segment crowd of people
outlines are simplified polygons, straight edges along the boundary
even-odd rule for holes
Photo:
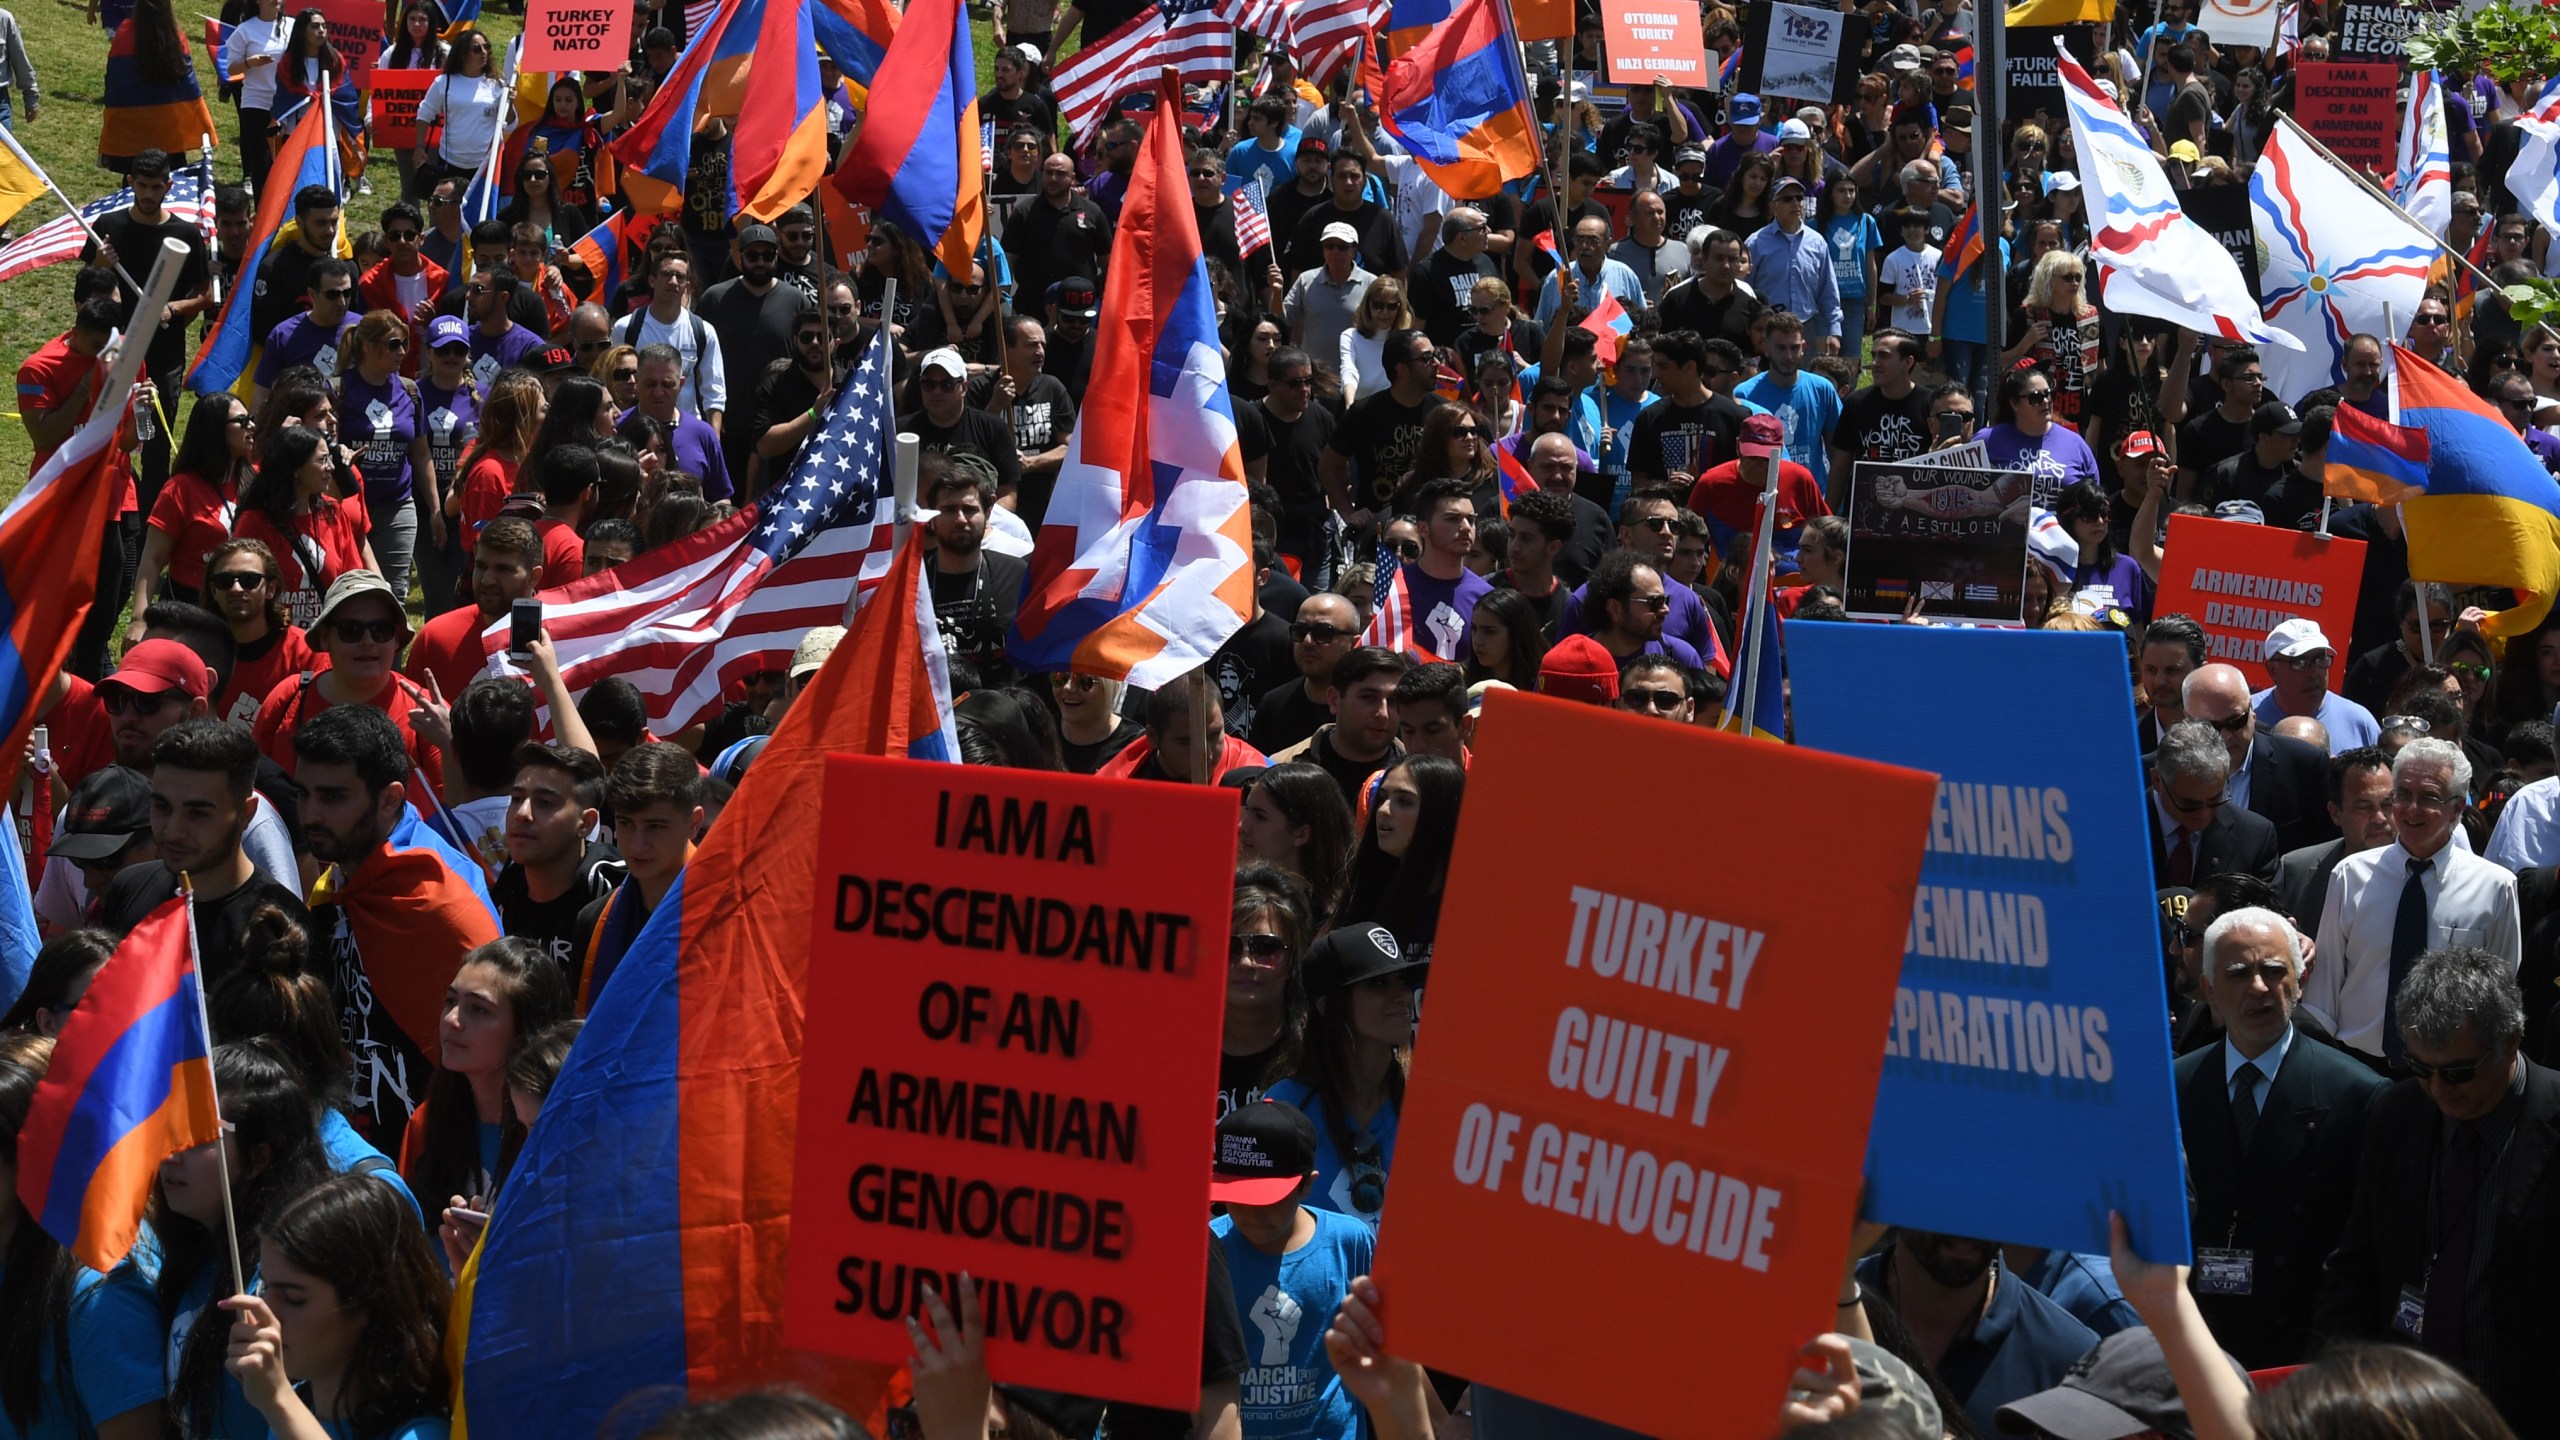
[[[21,364],[18,411],[41,464],[88,416],[139,294],[120,272],[175,239],[186,253],[127,422],[90,621],[38,706],[51,748],[19,788],[44,945],[0,1032],[0,1436],[442,1440],[451,1408],[450,1296],[586,1015],[775,725],[844,634],[826,626],[673,735],[626,679],[571,689],[548,637],[493,658],[480,637],[520,602],[708,530],[791,472],[881,326],[893,340],[896,428],[919,437],[931,589],[966,762],[1234,789],[1240,817],[1219,1075],[1202,1404],[1181,1416],[989,1384],[976,1296],[931,1294],[914,1317],[913,1403],[887,1414],[891,1435],[1542,1438],[1626,1431],[1398,1356],[1371,1264],[1483,697],[1510,688],[1703,728],[1729,720],[1765,493],[1776,496],[1767,608],[1788,622],[1843,622],[1855,469],[1973,443],[2064,536],[2027,560],[2026,627],[2120,634],[2135,692],[2196,1247],[2193,1266],[1879,1227],[1853,1235],[1834,1331],[1810,1340],[1786,1398],[1700,1397],[1804,1436],[2539,1436],[2560,1414],[2545,1377],[2560,1091],[2560,618],[2501,643],[2483,622],[2511,597],[2416,579],[2396,509],[2326,500],[2323,455],[2341,409],[2384,416],[2393,341],[2460,376],[2559,471],[2560,332],[2448,270],[2396,336],[2357,335],[2332,386],[2279,397],[2253,348],[2102,306],[2069,125],[2033,112],[1976,133],[1972,0],[1850,0],[1852,101],[1603,83],[1601,18],[1527,47],[1551,173],[1454,196],[1404,150],[1358,88],[1247,37],[1234,86],[1178,117],[1252,509],[1252,605],[1207,665],[1156,690],[1014,666],[1005,643],[1096,361],[1102,298],[1147,116],[1113,107],[1086,144],[1062,133],[1052,67],[1138,12],[1135,0],[995,5],[988,242],[959,274],[886,218],[843,236],[813,197],[767,223],[729,212],[726,126],[700,129],[682,210],[634,220],[612,284],[570,247],[629,202],[607,146],[641,117],[688,40],[682,4],[643,0],[626,64],[552,79],[540,115],[514,116],[500,49],[426,0],[391,6],[383,66],[439,70],[392,174],[297,189],[263,263],[245,266],[278,113],[329,94],[346,60],[319,11],[232,0],[220,61],[248,182],[216,188],[210,238],[166,206],[181,155],[142,148],[72,282],[76,320]],[[106,1274],[85,1268],[15,1198],[18,1137],[54,1041],[121,935],[181,891],[190,885],[227,1136],[161,1164],[143,1244]],[[2186,0],[2124,0],[2095,32],[2093,72],[2179,188],[2245,185],[2303,59],[2324,59],[2340,6],[2298,6],[2298,46],[2218,43]],[[2351,628],[2288,619],[2264,635],[2262,689],[2155,598],[2172,514],[2310,530],[2365,542]],[[2455,198],[2447,243],[2505,286],[2560,272],[2560,248],[2506,186],[2540,76],[2446,76]],[[770,1391],[656,1407],[648,1436],[843,1437],[862,1427],[808,1396]],[[466,918],[387,932],[351,923],[349,901],[419,848],[444,856]],[[223,295],[250,307],[259,356],[237,388],[177,402]],[[829,62],[821,74],[830,151],[840,155],[867,108]],[[1742,46],[1748,14],[1708,0],[1709,69]],[[0,11],[0,75],[38,104],[17,22]],[[166,0],[109,3],[104,27],[176,25]],[[465,193],[495,159],[504,209],[467,225]],[[251,1293],[236,1295],[222,1234],[236,1224]],[[1986,243],[1970,265],[1949,245],[1971,213]],[[1409,627],[1373,631],[1385,579]]]

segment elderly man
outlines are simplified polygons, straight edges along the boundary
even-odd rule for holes
[[[2316,934],[2324,914],[2330,876],[2344,858],[2389,844],[2394,837],[2390,822],[2392,781],[2390,759],[2377,747],[2363,747],[2333,756],[2329,762],[2331,819],[2340,827],[2341,839],[2288,851],[2280,860],[2275,885],[2284,910],[2306,929]]]
[[[2318,962],[2305,993],[2304,1005],[2348,1045],[2385,1073],[2407,1073],[2395,1005],[2410,966],[2427,950],[2448,945],[2480,947],[2500,957],[2511,975],[2521,963],[2521,934],[2513,874],[2450,843],[2469,792],[2471,764],[2458,745],[2426,737],[2404,745],[2393,762],[2392,843],[2341,859],[2331,877],[2318,932]]]
[[[2210,726],[2189,719],[2168,728],[2154,754],[2151,778],[2153,861],[2157,886],[2191,887],[2215,875],[2236,872],[2272,881],[2278,852],[2274,825],[2236,803],[2230,782],[2233,774],[2227,748]]]
[[[2560,1314],[2549,1302],[2560,1275],[2560,1177],[2549,1165],[2560,1120],[2560,1076],[2522,1057],[2523,1012],[2511,959],[2470,945],[2435,949],[2416,961],[2406,978],[2395,1031],[2416,1081],[2386,1089],[2371,1105],[2349,1219],[2328,1264],[2311,1328],[2324,1337],[2398,1341],[2425,1349],[2475,1379],[2517,1435],[2548,1435],[2560,1430],[2560,1391],[2549,1383],[2550,1356],[2560,1345]],[[2324,946],[2314,975],[2331,963]]]
[[[2315,718],[2328,735],[2331,755],[2376,744],[2381,730],[2372,712],[2332,690],[2328,684],[2336,651],[2316,621],[2297,617],[2278,624],[2265,638],[2263,656],[2273,684],[2250,698],[2259,723],[2271,727],[2290,716]]]
[[[2384,1083],[2346,1055],[2305,1035],[2293,1024],[2305,972],[2305,940],[2282,914],[2248,906],[2221,913],[2203,932],[2201,978],[2203,997],[2225,1033],[2219,1042],[2181,1057],[2175,1065],[2181,1133],[2194,1200],[2193,1226],[2200,1247],[2190,1283],[2218,1341],[2251,1369],[2296,1364],[2304,1360],[2324,1262],[2343,1228],[2368,1107]]]
[[[1440,245],[1414,269],[1410,294],[1411,304],[1423,330],[1440,347],[1452,346],[1472,320],[1471,306],[1475,285],[1483,278],[1500,278],[1500,266],[1488,252],[1489,225],[1485,212],[1462,205],[1448,213],[1439,230]]]
[[[2281,848],[2290,849],[2334,838],[2337,833],[2325,814],[2326,759],[2320,750],[2303,742],[2274,736],[2259,727],[2245,676],[2236,666],[2218,663],[2197,668],[2181,685],[2184,714],[2217,730],[2231,755],[2231,799],[2275,824]]]
[[[1644,280],[1625,264],[1608,256],[1612,230],[1607,218],[1589,215],[1574,222],[1569,264],[1560,266],[1544,279],[1534,317],[1541,326],[1553,327],[1560,313],[1570,320],[1597,305],[1601,291],[1609,293],[1630,315],[1649,304]]]
[[[1769,195],[1776,222],[1751,235],[1747,246],[1754,286],[1766,304],[1800,318],[1804,336],[1817,342],[1822,355],[1839,355],[1843,320],[1840,293],[1829,246],[1820,232],[1807,224],[1813,202],[1801,180],[1786,175],[1778,180]]]

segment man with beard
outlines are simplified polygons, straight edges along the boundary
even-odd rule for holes
[[[986,551],[983,541],[996,496],[995,484],[973,466],[938,464],[928,458],[921,470],[919,488],[936,511],[931,527],[936,550],[929,580],[936,617],[950,655],[971,665],[981,685],[1003,684],[1014,674],[1005,657],[1006,632],[1019,603],[1028,568],[1020,558]]]
[[[2098,1340],[2095,1332],[2005,1268],[1993,1242],[1928,1232],[1900,1231],[1879,1251],[1856,1266],[1856,1283],[1892,1304],[1908,1326],[1920,1351],[1981,1434],[1998,1433],[1995,1417],[2001,1406],[2057,1384]]]
[[[958,351],[941,347],[922,356],[914,384],[917,407],[900,416],[900,428],[917,434],[922,454],[968,454],[985,461],[994,477],[998,496],[1016,492],[1021,468],[1009,420],[967,403],[967,364]]]
[[[780,248],[777,234],[769,225],[750,223],[741,228],[738,240],[739,274],[709,287],[696,302],[697,315],[720,335],[726,368],[742,388],[752,388],[776,361],[792,355],[794,327],[803,313],[815,313],[819,307],[805,291],[779,282]],[[723,436],[728,470],[733,477],[747,477],[756,437],[754,425],[725,426]]]
[[[1061,150],[1042,161],[1039,195],[1018,205],[1002,236],[1019,295],[1045,295],[1052,282],[1073,276],[1102,277],[1112,248],[1113,223],[1094,200],[1077,191],[1075,158]]]
[[[151,827],[159,859],[126,868],[106,891],[102,923],[120,936],[179,892],[180,874],[191,881],[198,953],[205,987],[213,988],[244,961],[239,944],[251,916],[262,906],[274,906],[309,934],[309,919],[290,870],[280,877],[264,871],[241,844],[258,809],[254,784],[261,758],[246,726],[197,717],[171,724],[151,746]]]
[[[1048,288],[1044,301],[1049,336],[1042,372],[1060,381],[1071,394],[1082,395],[1089,381],[1094,354],[1094,323],[1098,315],[1099,290],[1094,282],[1079,275],[1072,275]]]
[[[970,403],[1010,421],[1021,474],[1013,505],[1024,525],[1036,533],[1042,522],[1074,428],[1077,403],[1061,381],[1045,372],[1048,334],[1040,319],[1014,314],[1003,321],[1003,366],[970,385]]]
[[[509,615],[514,600],[531,597],[547,582],[541,547],[530,522],[513,516],[499,516],[482,529],[474,548],[471,576],[473,606],[446,611],[422,624],[410,646],[403,674],[421,686],[432,682],[443,696],[456,699],[488,666],[481,633]],[[564,583],[575,576],[552,577],[552,583]]]

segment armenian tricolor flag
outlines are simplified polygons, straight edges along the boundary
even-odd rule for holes
[[[878,70],[879,85],[900,103],[875,110],[849,146],[832,182],[849,200],[886,216],[938,256],[949,274],[964,276],[985,224],[982,149],[974,55],[967,8],[956,0],[915,0]],[[821,155],[825,140],[822,123],[817,139]]]
[[[773,0],[763,4],[751,52],[764,58],[754,69],[752,87],[740,83],[731,142],[730,199],[732,214],[769,222],[807,197],[825,175],[828,158],[826,107],[820,89],[810,0]],[[876,109],[864,131],[884,117]]]
[[[1496,461],[1498,494],[1497,499],[1499,513],[1505,520],[1509,518],[1512,505],[1524,495],[1539,488],[1534,478],[1530,476],[1518,454],[1505,444],[1492,447]]]
[[[1951,266],[1953,278],[1961,280],[1970,267],[1981,259],[1985,249],[1978,202],[1969,207],[1949,235],[1942,252]]]
[[[254,280],[292,211],[293,197],[303,186],[330,183],[330,106],[306,105],[303,115],[275,155],[239,274]],[[201,395],[232,389],[248,371],[255,346],[265,337],[254,334],[252,319],[255,284],[233,285],[215,322],[193,360],[186,383],[189,389]]]
[[[1424,37],[1396,56],[1384,75],[1378,108],[1385,124],[1434,182],[1453,195],[1482,195],[1539,170],[1539,128],[1506,0],[1459,0],[1453,7],[1440,0],[1440,15]],[[1390,27],[1403,26],[1410,3],[1396,5]]]
[[[2427,433],[2428,453],[2425,494],[2409,496],[2402,505],[2412,578],[2458,585],[2504,586],[2518,592],[2518,604],[2491,617],[2484,628],[2495,639],[2530,632],[2549,612],[2560,589],[2560,486],[2503,418],[2462,383],[2405,347],[2393,346],[2401,421]]]
[[[900,24],[901,12],[890,0],[817,0],[809,7],[816,43],[837,66],[859,103],[868,90]]]
[[[28,1213],[90,1269],[103,1272],[116,1266],[132,1248],[161,1162],[175,1152],[216,1141],[222,1136],[194,949],[191,898],[183,894],[157,908],[128,934],[93,979],[63,1028],[18,1140],[17,1191]]]
[[[96,407],[88,421],[47,458],[0,516],[0,655],[0,753],[23,754],[39,705],[62,668],[97,593],[95,557],[119,488],[113,469],[123,460],[117,443],[125,406]]]
[[[618,292],[623,282],[629,246],[626,227],[634,212],[619,210],[569,246],[571,252],[585,267],[594,287],[588,297],[597,303],[610,305],[612,296]]]
[[[673,215],[681,209],[690,163],[692,133],[701,119],[724,114],[737,114],[746,65],[752,60],[769,0],[721,0],[701,30],[694,34],[646,109],[609,148],[623,168],[624,194],[636,210],[651,216]]]
[[[100,165],[121,174],[132,156],[147,148],[159,148],[179,156],[203,146],[215,130],[211,112],[202,94],[193,64],[193,53],[172,12],[158,11],[159,22],[169,26],[176,53],[183,63],[175,76],[155,79],[147,75],[139,51],[136,26],[147,22],[139,11],[117,27],[107,57],[101,100],[104,109],[98,144]]]
[[[2332,497],[2388,505],[2427,491],[2430,445],[2426,430],[2395,425],[2370,416],[2350,405],[2335,410],[2329,446],[2325,455],[2324,492]]]

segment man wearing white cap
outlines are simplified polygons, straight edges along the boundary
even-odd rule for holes
[[[2379,743],[2380,728],[2371,711],[2329,688],[2336,651],[2316,621],[2298,617],[2282,621],[2267,634],[2263,647],[2263,660],[2273,684],[2251,696],[2260,723],[2271,726],[2292,715],[2316,718],[2327,732],[2331,755]]]
[[[922,453],[970,453],[987,460],[997,476],[999,494],[1012,495],[1020,481],[1020,463],[1009,418],[966,403],[967,365],[957,350],[945,347],[928,352],[919,363],[916,384],[917,410],[900,416],[901,428],[917,433]]]
[[[1292,342],[1307,350],[1323,369],[1327,359],[1339,360],[1341,335],[1349,328],[1374,274],[1358,265],[1359,232],[1348,222],[1337,221],[1326,224],[1320,233],[1321,265],[1298,273],[1283,302],[1283,316],[1290,329]]]

